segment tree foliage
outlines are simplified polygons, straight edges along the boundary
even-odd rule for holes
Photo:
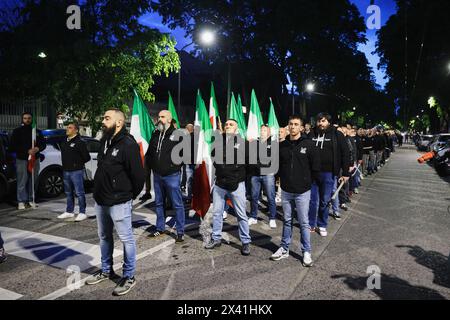
[[[65,10],[73,1],[27,1],[15,12],[20,19],[18,23],[12,24],[10,19],[0,26],[0,73],[2,77],[0,84],[0,92],[2,96],[36,96],[45,95],[52,101],[56,109],[77,117],[86,116],[92,123],[108,107],[124,107],[132,97],[132,88],[136,88],[145,101],[153,101],[155,97],[151,92],[155,76],[166,75],[179,69],[179,59],[175,49],[175,40],[168,35],[138,24],[138,16],[150,9],[148,1],[139,0],[131,2],[90,0],[81,3],[81,30],[69,30],[66,26],[66,20],[69,16]],[[48,56],[44,60],[38,57],[39,52],[44,52]],[[3,16],[9,15],[3,11]]]

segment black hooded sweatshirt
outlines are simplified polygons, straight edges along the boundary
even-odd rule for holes
[[[63,170],[68,172],[82,170],[85,168],[85,163],[89,161],[91,158],[87,148],[86,142],[84,142],[78,134],[71,139],[67,138],[60,144]]]
[[[145,182],[145,174],[138,144],[130,134],[124,128],[110,140],[103,138],[101,141],[101,148],[98,154],[98,167],[94,179],[94,190],[93,195],[97,204],[104,206],[112,206],[124,203],[136,198],[142,190]]]
[[[295,194],[302,194],[310,190],[313,181],[317,181],[320,173],[320,158],[319,151],[311,140],[303,135],[300,139],[291,141],[290,136],[287,136],[285,141],[280,144],[280,150],[279,155],[280,159],[279,166],[279,174],[281,183],[281,187],[283,191]]]
[[[317,148],[319,149],[321,164],[321,172],[332,172],[334,176],[339,176],[342,169],[342,176],[349,177],[350,159],[349,148],[346,140],[343,134],[331,126],[323,132],[316,128],[315,136],[312,140]]]
[[[28,160],[28,150],[30,150],[32,146],[32,125],[23,125],[15,129],[14,130],[11,137],[9,150],[16,153],[17,159],[24,160]],[[39,159],[40,153],[46,148],[46,144],[44,139],[40,130],[36,130],[36,142],[35,146],[39,148],[39,151],[36,155],[36,159]]]
[[[181,170],[181,164],[179,165],[173,163],[171,155],[174,147],[177,146],[180,141],[176,141],[173,135],[176,129],[171,125],[166,131],[162,132],[155,130],[151,138],[147,152],[145,157],[147,166],[155,173],[163,177],[175,174]]]

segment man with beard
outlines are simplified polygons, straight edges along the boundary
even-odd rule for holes
[[[140,193],[144,186],[145,178],[139,147],[133,137],[126,131],[125,116],[123,112],[117,109],[110,109],[105,113],[103,121],[103,136],[101,140],[101,148],[98,154],[98,167],[94,179],[94,190],[93,195],[96,202],[95,206],[100,242],[102,269],[85,283],[89,285],[94,285],[115,277],[113,267],[113,253],[114,247],[113,228],[114,226],[123,245],[124,256],[123,275],[112,294],[118,296],[127,294],[136,284],[135,274],[136,262],[136,245],[132,228],[132,202]]]
[[[35,192],[38,185],[38,176],[40,168],[40,153],[46,148],[46,144],[40,130],[36,130],[36,139],[34,147],[32,149],[32,125],[33,115],[29,112],[24,112],[22,115],[22,126],[15,129],[12,134],[10,144],[10,152],[16,152],[17,193],[18,209],[22,210],[26,209],[26,205],[32,208],[36,207],[34,200],[32,181],[33,180],[31,174],[28,170],[28,162],[30,157],[34,155],[36,159],[34,163],[34,187]]]
[[[322,237],[327,237],[328,215],[328,206],[331,200],[334,181],[341,172],[341,177],[338,182],[347,182],[349,179],[350,158],[348,146],[344,136],[341,132],[337,131],[335,127],[331,126],[331,116],[326,113],[321,113],[316,117],[317,123],[315,136],[312,140],[319,150],[320,158],[320,176],[317,182],[313,183],[311,191],[311,198],[309,214],[309,220],[311,231],[318,231]]]
[[[213,149],[212,156],[215,157],[214,162],[216,181],[213,191],[213,229],[210,241],[206,244],[205,248],[211,250],[221,246],[223,222],[223,214],[225,206],[225,197],[230,197],[238,220],[239,236],[242,243],[241,254],[245,256],[250,255],[250,246],[251,238],[249,232],[248,218],[246,212],[246,189],[245,185],[246,173],[246,165],[248,157],[248,143],[243,140],[238,133],[238,125],[235,119],[228,119],[225,124],[225,134],[223,134],[221,144],[223,156],[220,160],[217,150]],[[242,163],[238,160],[245,160]]]
[[[149,235],[152,239],[167,233],[165,229],[165,200],[166,196],[170,199],[172,206],[176,213],[176,228],[177,234],[176,243],[182,243],[184,239],[185,212],[181,190],[181,165],[174,164],[171,157],[173,149],[178,143],[173,136],[175,129],[172,122],[172,114],[168,110],[164,110],[159,113],[159,117],[157,125],[157,130],[153,133],[146,156],[146,162],[148,167],[152,169],[154,176],[155,201],[157,218],[156,226],[156,230]]]

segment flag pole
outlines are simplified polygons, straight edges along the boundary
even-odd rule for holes
[[[35,185],[34,181],[35,179],[34,175],[35,167],[35,162],[33,162],[32,170],[31,172],[32,178],[31,176],[32,184],[32,198],[33,204],[32,208],[34,209],[35,205]],[[34,150],[35,146],[35,141],[33,138],[32,145],[32,150]],[[36,161],[36,157],[34,154],[35,160],[33,161]],[[33,157],[32,155],[31,157]]]

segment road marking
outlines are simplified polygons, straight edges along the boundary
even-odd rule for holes
[[[136,262],[163,249],[171,245],[175,244],[175,239],[170,239],[152,248],[141,253],[136,256]],[[68,294],[77,289],[71,289],[67,287],[64,287],[47,295],[43,297],[39,298],[39,300],[55,300]],[[72,288],[79,288],[83,287],[88,279],[92,278],[92,276],[88,276],[73,284],[71,284]],[[113,270],[117,271],[122,268],[122,263],[118,263],[113,266]]]
[[[78,266],[82,271],[101,265],[101,255],[100,246],[79,241],[55,236],[12,228],[0,227],[0,231],[5,241],[5,250],[11,255],[48,265],[65,270],[70,266]],[[115,249],[113,256],[116,257],[122,254],[122,251]]]
[[[17,300],[24,296],[23,295],[7,290],[6,289],[0,288],[0,300]]]

